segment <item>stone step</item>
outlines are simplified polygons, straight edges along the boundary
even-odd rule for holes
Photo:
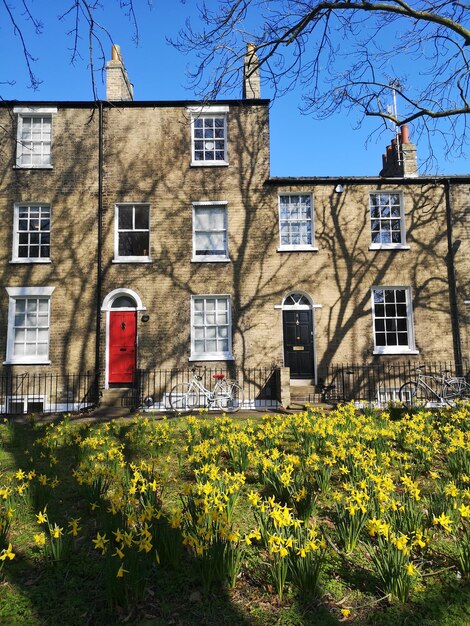
[[[130,408],[134,405],[133,398],[134,390],[130,388],[126,387],[127,388],[115,388],[103,389],[101,399],[100,406],[105,407],[125,407]]]

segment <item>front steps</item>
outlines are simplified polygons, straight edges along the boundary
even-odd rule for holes
[[[302,381],[294,381],[290,386],[290,404],[289,408],[294,409],[304,409],[306,404],[321,404],[322,401],[321,394],[317,393],[315,385],[311,384],[303,384]]]
[[[119,387],[117,388],[113,388],[103,389],[102,392],[100,402],[100,408],[121,408],[130,410],[134,405],[134,389],[127,387]]]

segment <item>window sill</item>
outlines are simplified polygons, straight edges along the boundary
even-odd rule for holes
[[[130,257],[128,258],[121,258],[113,259],[112,262],[114,264],[126,264],[147,263],[151,263],[153,262],[151,258],[145,257]]]
[[[406,349],[405,347],[405,349],[393,351],[387,350],[382,350],[374,349],[373,354],[374,355],[385,355],[389,356],[400,355],[416,355],[420,354],[419,350],[414,350]]]
[[[369,250],[410,250],[410,246],[409,245],[401,244],[370,244],[369,246]]]
[[[231,261],[232,260],[228,257],[218,257],[206,256],[202,256],[200,257],[195,257],[191,259],[191,263],[230,263]]]
[[[53,165],[15,165],[14,164],[13,169],[32,170],[53,169]]]
[[[301,245],[297,246],[281,246],[277,248],[277,252],[318,252],[320,248],[313,246],[304,245]]]
[[[228,161],[193,161],[190,163],[191,167],[206,167],[204,166],[213,167],[226,167],[230,164],[229,163]]]
[[[50,365],[52,361],[48,360],[41,361],[39,360],[29,361],[19,360],[7,360],[3,362],[3,365]]]
[[[14,259],[10,260],[9,264],[48,264],[52,263],[51,259],[37,259],[31,258],[33,259]]]
[[[190,356],[188,360],[191,362],[204,361],[233,361],[235,360],[233,356],[229,354],[221,355],[209,355],[203,354],[205,355],[194,355]]]

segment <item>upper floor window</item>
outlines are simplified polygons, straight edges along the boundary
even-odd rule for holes
[[[315,250],[313,236],[313,222],[312,199],[311,194],[281,194],[279,197],[279,216],[280,246],[279,250]]]
[[[228,107],[220,106],[208,107],[191,107],[192,160],[192,165],[228,165],[227,144],[227,117]]]
[[[34,364],[49,363],[50,308],[50,300],[54,287],[16,287],[14,288],[6,288],[9,296],[9,304],[6,363],[13,364]]]
[[[227,202],[203,203],[193,203],[193,261],[224,261],[228,260],[227,213]]]
[[[14,222],[12,256],[12,261],[17,262],[50,262],[51,211],[50,206],[41,204],[16,204],[14,208]]]
[[[191,360],[211,360],[232,359],[231,348],[231,301],[229,296],[219,295],[215,296],[193,296],[192,300],[191,323]]]
[[[16,166],[22,168],[48,168],[52,167],[51,152],[52,117],[57,111],[57,109],[47,108],[15,108],[14,112],[18,114],[17,137],[17,145]]]
[[[150,206],[147,204],[118,204],[115,210],[115,261],[138,262],[150,261]]]
[[[402,194],[398,192],[372,192],[370,196],[371,241],[370,249],[389,248],[402,248],[406,245],[404,220],[403,199]]]
[[[374,354],[391,354],[416,352],[414,338],[413,323],[410,288],[405,287],[374,287],[372,291],[373,321],[374,331]]]

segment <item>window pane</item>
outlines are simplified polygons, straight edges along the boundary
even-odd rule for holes
[[[128,207],[120,206],[118,211],[119,225],[119,229],[133,229],[133,207],[131,206]]]
[[[149,208],[145,206],[135,206],[135,229],[149,229]]]
[[[411,349],[408,331],[408,321],[406,302],[406,289],[391,289],[374,290],[374,312],[375,318],[374,323],[375,345],[378,347],[386,347],[395,348],[391,351],[397,352],[397,346],[407,346]],[[386,304],[378,303],[385,300]]]
[[[124,233],[119,233],[119,248],[118,250],[119,256],[148,256],[149,252],[149,232],[126,232]]]
[[[198,298],[193,300],[193,326],[192,330],[193,348],[196,353],[201,354],[226,355],[229,351],[229,340],[230,332],[228,324],[228,310],[229,302],[226,297],[208,297],[204,298]],[[196,306],[203,305],[204,311],[196,311]]]

